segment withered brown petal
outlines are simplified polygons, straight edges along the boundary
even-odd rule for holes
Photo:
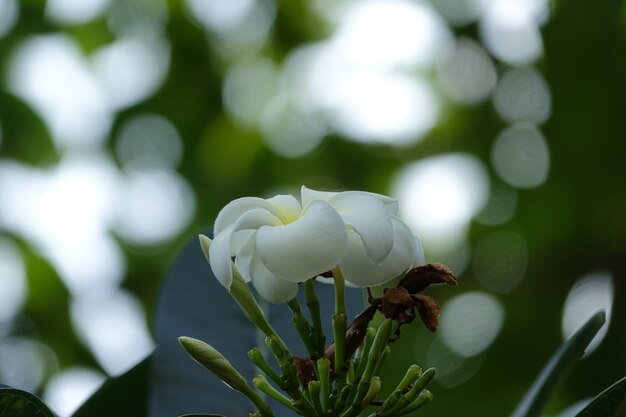
[[[423,322],[426,327],[433,332],[437,331],[440,314],[440,307],[438,302],[434,298],[424,295],[419,294],[415,294],[411,296]]]
[[[416,267],[408,271],[400,281],[397,287],[404,287],[411,295],[422,291],[430,285],[445,283],[449,285],[457,285],[457,280],[452,271],[445,265],[437,263],[432,263]]]
[[[305,383],[312,381],[317,380],[312,360],[308,357],[304,359],[296,355],[293,357],[293,361],[296,368],[297,374],[297,378]]]
[[[385,317],[395,319],[406,310],[412,307],[414,303],[409,293],[405,288],[399,287],[393,287],[387,289],[384,294],[381,309],[381,311]]]

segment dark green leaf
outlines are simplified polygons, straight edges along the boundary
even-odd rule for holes
[[[56,417],[54,413],[38,398],[32,394],[22,390],[11,388],[0,388],[0,417]]]
[[[147,402],[150,365],[152,356],[149,356],[121,376],[111,378],[90,398],[74,413],[72,417],[142,417],[147,416]]]
[[[577,417],[617,417],[626,405],[626,376],[616,382],[596,396],[591,403],[575,416]]]
[[[536,417],[540,415],[542,410],[559,380],[574,364],[583,354],[588,345],[605,322],[605,314],[603,310],[597,313],[569,339],[561,345],[545,366],[511,416],[512,417]]]
[[[223,417],[225,416],[214,414],[208,414],[197,413],[193,414],[187,414],[179,416],[180,417]]]

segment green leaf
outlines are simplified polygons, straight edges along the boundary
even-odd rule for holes
[[[591,403],[575,416],[577,417],[617,417],[626,405],[626,376],[616,382],[596,396]]]
[[[151,361],[152,356],[149,356],[125,373],[117,377],[113,377],[106,381],[98,391],[91,397],[74,413],[72,417],[143,417],[148,415],[147,410],[148,387]]]
[[[0,417],[56,417],[54,413],[38,398],[32,394],[22,390],[11,388],[0,388]]]
[[[543,369],[513,413],[510,417],[538,417],[560,379],[568,371],[572,368],[574,364],[583,354],[586,348],[599,330],[605,322],[605,311],[600,311],[590,318],[585,325],[580,328],[572,337],[562,344],[550,359]]]
[[[198,413],[194,413],[192,414],[187,414],[179,416],[180,417],[224,417],[224,416],[216,414],[206,414]]]

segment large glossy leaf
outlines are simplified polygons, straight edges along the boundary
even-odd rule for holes
[[[230,416],[243,416],[254,410],[251,403],[239,393],[232,390],[188,357],[180,346],[178,336],[189,336],[205,341],[221,352],[249,382],[257,373],[246,353],[255,346],[264,346],[262,336],[247,320],[237,305],[213,275],[196,238],[181,253],[171,268],[162,288],[155,321],[157,345],[152,369],[149,408],[149,417],[170,417],[193,413],[215,413]],[[268,318],[279,333],[296,354],[306,355],[305,350],[291,323],[291,313],[286,305],[266,305]],[[318,284],[318,293],[326,335],[332,335],[331,317],[334,306],[333,285]],[[361,290],[348,289],[347,294],[348,314],[356,315],[363,306]],[[283,407],[273,406],[275,417],[291,417],[293,413]]]
[[[32,394],[22,390],[11,388],[2,387],[0,390],[0,417],[56,417],[54,413],[38,398]]]
[[[588,345],[605,322],[605,313],[602,311],[597,313],[569,339],[563,343],[550,359],[543,369],[513,413],[510,417],[536,417],[540,415],[552,392],[563,375],[569,371],[574,364],[583,354]]]
[[[591,403],[575,416],[577,417],[617,417],[626,407],[626,377],[624,377],[606,389],[593,399]]]
[[[74,413],[72,417],[108,417],[112,416],[121,417],[142,417],[147,415],[148,386],[151,360],[151,356],[149,356],[122,375],[111,378],[91,397]]]

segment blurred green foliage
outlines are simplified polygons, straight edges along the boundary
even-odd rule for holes
[[[522,283],[513,293],[501,296],[507,312],[504,329],[492,347],[483,354],[481,369],[468,382],[455,387],[434,389],[435,401],[424,410],[424,416],[467,415],[506,415],[516,403],[555,347],[561,343],[560,325],[564,300],[573,283],[589,270],[609,270],[614,278],[615,294],[611,325],[603,344],[574,370],[548,406],[551,415],[582,398],[589,397],[625,374],[626,368],[626,151],[626,5],[618,1],[563,0],[555,3],[548,23],[542,29],[545,54],[539,65],[551,90],[554,111],[542,129],[550,148],[551,167],[548,180],[538,188],[520,191],[516,217],[496,229],[516,232],[528,240],[529,265]],[[162,276],[184,243],[211,224],[219,209],[229,201],[242,195],[264,195],[282,187],[343,188],[388,193],[392,176],[405,164],[432,155],[463,150],[481,157],[488,167],[492,140],[505,125],[488,101],[474,108],[450,105],[444,118],[421,143],[400,151],[384,145],[367,145],[345,140],[331,133],[313,153],[296,159],[280,157],[267,148],[258,132],[238,126],[224,110],[221,93],[225,64],[207,41],[207,34],[189,19],[181,1],[170,1],[167,34],[171,47],[171,61],[166,81],[152,97],[118,113],[105,148],[113,158],[116,135],[123,123],[138,114],[149,112],[165,116],[175,125],[184,140],[185,153],[179,171],[191,185],[197,196],[196,215],[183,233],[154,249],[142,250],[118,239],[129,261],[123,287],[140,297],[151,323]],[[14,332],[35,335],[56,352],[61,369],[76,364],[98,367],[97,362],[75,336],[69,316],[69,295],[52,266],[20,236],[13,236],[25,254],[30,291],[28,300]],[[1,161],[13,159],[37,167],[53,166],[60,158],[47,129],[37,113],[13,94],[0,90]],[[0,78],[5,79],[14,47],[33,35],[64,32],[76,40],[86,54],[113,39],[103,17],[79,26],[67,27],[48,22],[43,15],[43,1],[22,1],[19,22],[0,42]],[[277,20],[264,53],[279,62],[295,47],[323,38],[326,32],[304,1],[284,1],[278,2]],[[470,268],[462,274],[458,288],[431,291],[442,302],[457,294],[482,288]],[[473,245],[495,227],[472,223],[470,241]],[[474,24],[457,29],[457,34],[477,37],[478,29]],[[399,342],[399,348],[411,353],[415,344],[407,338]]]

